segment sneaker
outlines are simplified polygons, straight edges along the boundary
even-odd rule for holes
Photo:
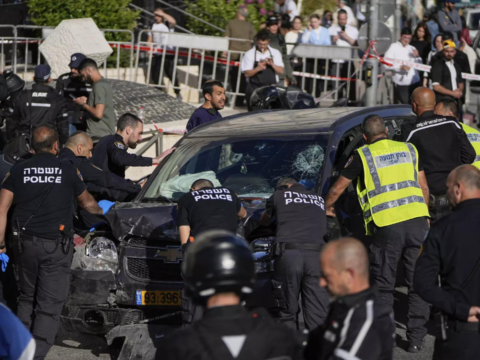
[[[417,353],[421,352],[422,348],[421,346],[415,345],[410,345],[407,351],[410,353]]]
[[[177,100],[182,101],[183,101],[183,99],[181,95],[180,94],[179,92],[176,96]]]

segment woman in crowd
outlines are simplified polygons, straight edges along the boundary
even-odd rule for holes
[[[302,35],[303,33],[301,30],[303,25],[301,16],[296,16],[293,20],[291,24],[292,25],[290,31],[285,35],[285,39],[287,44],[287,54],[290,56],[295,45],[293,44],[297,44],[301,42]]]
[[[414,33],[412,38],[411,45],[416,48],[424,64],[426,63],[428,55],[430,51],[431,41],[432,41],[430,33],[428,27],[425,22],[421,21],[418,25]]]
[[[322,26],[328,29],[332,24],[333,20],[333,15],[332,11],[328,10],[326,10],[322,18]]]
[[[281,16],[280,23],[280,33],[285,37],[286,35],[291,29],[292,24],[291,24],[289,15],[288,14],[284,14]]]
[[[443,50],[442,39],[442,34],[438,34],[433,40],[432,44],[434,49],[436,49],[429,52],[425,63],[428,65],[431,65],[431,60],[434,55],[438,52]],[[424,73],[423,86],[427,88],[427,84],[431,89],[431,81],[429,81],[429,73],[425,72]]]

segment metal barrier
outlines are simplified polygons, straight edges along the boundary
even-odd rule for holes
[[[16,67],[16,56],[17,34],[17,30],[16,26],[12,25],[0,25],[0,28],[11,28],[12,30],[12,37],[0,37],[1,46],[0,49],[1,50],[0,55],[0,71],[4,72],[3,71],[5,67],[6,62],[5,49],[5,45],[8,44],[12,44],[12,54],[11,63],[13,68],[15,69]]]
[[[126,51],[125,47],[130,48],[129,51],[130,57],[129,61],[130,75],[130,81],[133,81],[133,74],[131,70],[133,67],[134,59],[134,55],[135,37],[133,31],[129,30],[115,29],[100,29],[105,36],[105,33],[126,33],[130,34],[130,41],[126,42],[116,41],[109,41],[109,43],[112,47],[117,49],[116,56],[116,65],[117,75],[116,79],[119,80],[121,79],[120,74],[120,59],[121,51],[124,50]],[[108,77],[107,65],[108,57],[103,64],[104,76],[105,78],[109,78]],[[115,56],[114,52],[110,57]]]

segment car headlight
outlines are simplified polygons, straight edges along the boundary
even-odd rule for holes
[[[82,268],[86,270],[109,270],[116,274],[118,267],[118,255],[115,243],[111,240],[104,237],[96,237],[89,242],[85,248],[85,253],[81,254],[80,263]]]
[[[271,251],[272,246],[275,241],[275,237],[270,237],[268,238],[260,238],[253,241],[250,245],[255,261],[255,267],[256,273],[271,272],[274,270],[274,261],[272,260]]]

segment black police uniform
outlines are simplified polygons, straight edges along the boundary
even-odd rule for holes
[[[310,333],[307,347],[305,353],[305,360],[311,360],[355,359],[362,360],[391,360],[395,335],[395,325],[392,310],[379,299],[374,289],[370,288],[361,292],[337,298],[331,305],[331,309],[324,326],[319,327]]]
[[[470,306],[480,306],[480,292],[478,284],[480,283],[480,243],[478,239],[480,232],[480,224],[478,217],[480,210],[480,199],[470,199],[462,202],[455,207],[452,213],[444,217],[432,225],[415,268],[414,287],[422,298],[447,315],[447,341],[442,341],[442,337],[438,326],[435,344],[434,359],[456,359],[469,360],[478,359],[480,355],[480,342],[479,323],[467,323]],[[441,287],[438,280],[440,275]]]
[[[23,133],[32,135],[32,129],[44,125],[56,128],[59,134],[59,140],[61,144],[67,143],[68,135],[68,116],[64,98],[54,89],[48,85],[40,84],[34,84],[31,89],[22,91],[13,101],[13,111],[7,119],[6,133],[8,141]]]
[[[299,298],[300,292],[302,297],[302,307],[306,329],[313,329],[321,325],[327,316],[329,297],[325,289],[319,286],[320,273],[319,254],[324,244],[324,236],[327,232],[325,207],[323,198],[305,189],[301,184],[296,184],[285,190],[277,190],[267,202],[266,207],[266,214],[277,219],[276,242],[274,252],[281,257],[275,259],[273,280],[274,294],[280,306],[284,303],[284,309],[279,312],[279,317],[282,322],[293,328],[297,328],[297,315],[299,311]]]
[[[98,200],[123,201],[130,201],[139,193],[141,189],[140,185],[136,184],[131,181],[118,176],[108,171],[104,171],[89,162],[86,157],[77,157],[69,148],[63,148],[59,155],[59,159],[68,161],[74,165],[81,173],[88,191]],[[103,220],[98,217],[79,207],[77,212],[80,222],[75,222],[75,228],[88,230]]]
[[[102,138],[97,144],[94,149],[91,161],[94,165],[105,171],[109,171],[123,178],[125,177],[125,171],[127,166],[151,166],[153,162],[152,158],[135,155],[127,152],[128,148],[124,142],[122,136],[118,134],[108,135]]]
[[[257,310],[249,313],[242,305],[217,307],[206,310],[204,317],[189,327],[176,332],[167,338],[165,348],[157,351],[157,359],[168,360],[219,360],[284,359],[300,360],[302,357],[303,348],[299,336],[292,330],[274,323],[265,310]]]
[[[79,130],[86,130],[86,118],[87,114],[82,106],[75,104],[72,97],[88,97],[92,91],[92,85],[83,81],[81,76],[74,77],[71,72],[69,73],[63,74],[56,80],[56,88],[60,94],[64,95],[69,123],[75,126]]]
[[[237,215],[241,208],[241,202],[233,191],[227,188],[222,187],[212,188],[207,187],[199,190],[193,191],[182,196],[178,202],[177,226],[190,226],[191,230],[190,235],[190,242],[194,241],[195,237],[203,232],[214,229],[219,230],[225,230],[236,234],[237,224]],[[187,325],[198,320],[202,317],[202,309],[198,306],[194,305],[192,301],[187,295],[185,291],[182,291],[182,314],[183,324]]]
[[[3,188],[14,193],[12,223],[15,228],[23,230],[14,248],[18,271],[20,292],[17,316],[31,331],[36,341],[36,359],[43,359],[47,354],[57,334],[61,311],[68,295],[73,247],[69,231],[72,227],[73,211],[73,201],[86,190],[80,172],[67,162],[63,163],[50,153],[40,153],[29,159],[15,164],[3,182]]]
[[[432,110],[419,115],[413,129],[408,136],[406,141],[412,143],[416,147],[423,165],[430,193],[430,201],[429,208],[432,222],[434,222],[446,214],[450,213],[450,207],[446,195],[446,180],[450,172],[458,166],[465,164],[470,164],[474,162],[476,154],[474,149],[461,126],[455,118],[450,116],[435,115]]]

